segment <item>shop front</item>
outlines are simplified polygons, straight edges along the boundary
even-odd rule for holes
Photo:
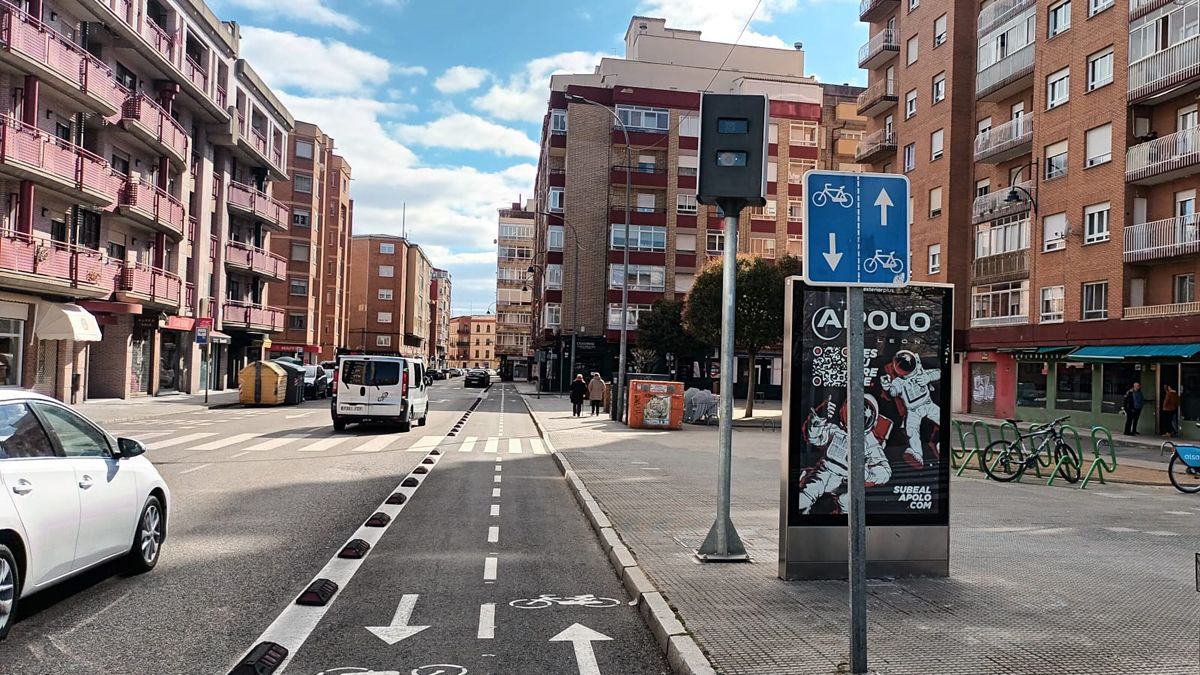
[[[321,351],[320,345],[313,345],[298,343],[285,343],[272,340],[268,353],[268,358],[272,359],[280,357],[291,357],[299,359],[307,364],[315,364],[319,363]]]
[[[156,394],[171,393],[186,390],[189,379],[187,375],[185,355],[190,349],[191,335],[195,322],[193,318],[171,315],[164,318],[160,323],[159,380]]]

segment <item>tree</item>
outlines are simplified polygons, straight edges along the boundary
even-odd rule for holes
[[[776,262],[761,258],[740,257],[737,261],[737,284],[734,343],[737,348],[747,352],[750,364],[745,412],[746,417],[753,416],[757,374],[754,364],[760,352],[781,342],[783,338],[784,318],[784,282],[787,276],[799,274],[801,261],[791,256],[785,256]],[[684,310],[684,323],[688,330],[703,341],[715,344],[720,341],[723,280],[722,260],[718,259],[709,263],[698,273]]]
[[[680,300],[659,300],[653,304],[650,311],[639,314],[637,346],[652,350],[660,358],[665,358],[667,354],[674,354],[677,362],[684,357],[693,355],[715,344],[706,345],[685,329],[683,318],[684,301]]]

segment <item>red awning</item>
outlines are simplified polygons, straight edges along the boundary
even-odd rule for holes
[[[320,345],[313,345],[286,343],[272,341],[270,352],[283,351],[288,351],[293,352],[298,351],[302,351],[306,353],[320,353],[321,349]]]
[[[196,319],[174,315],[166,316],[165,322],[162,324],[162,328],[169,330],[190,331],[193,329]]]

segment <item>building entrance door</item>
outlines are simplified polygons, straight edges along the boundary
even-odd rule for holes
[[[971,363],[969,370],[970,384],[969,413],[990,417],[995,417],[996,373],[996,365],[992,363]]]

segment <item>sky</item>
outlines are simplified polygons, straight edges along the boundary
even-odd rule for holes
[[[237,21],[242,28],[242,53],[297,119],[315,123],[335,139],[335,148],[353,167],[354,233],[403,233],[420,246],[437,266],[452,272],[453,314],[484,313],[494,303],[497,211],[531,194],[535,177],[541,121],[546,111],[550,75],[562,72],[590,72],[602,56],[623,56],[623,36],[632,15],[665,17],[668,27],[700,30],[704,39],[732,42],[753,12],[753,19],[739,43],[786,47],[803,42],[808,73],[825,82],[865,85],[865,73],[856,67],[857,49],[867,38],[867,28],[857,20],[857,0],[611,0],[605,3],[564,0],[208,0],[221,19]]]

